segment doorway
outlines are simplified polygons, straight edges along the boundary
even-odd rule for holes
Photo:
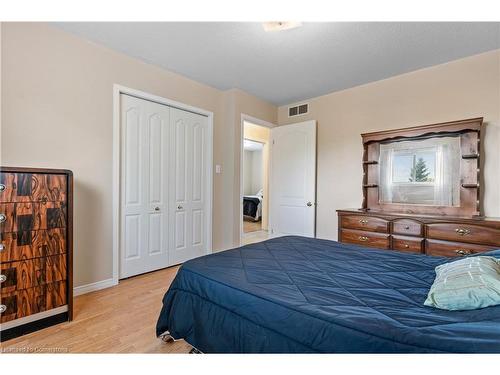
[[[268,230],[269,210],[269,174],[270,152],[270,131],[273,124],[267,123],[263,121],[251,118],[242,118],[241,166],[241,175],[240,179],[241,189],[240,200],[241,204],[240,213],[240,243],[243,245],[262,241],[269,238]]]

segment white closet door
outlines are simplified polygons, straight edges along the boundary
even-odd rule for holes
[[[169,170],[170,107],[122,94],[121,99],[121,208],[120,229],[121,244],[120,279],[166,267],[170,264],[168,251],[169,241],[169,214],[169,196],[168,192]]]
[[[206,254],[207,246],[207,223],[210,219],[207,215],[207,194],[206,190],[208,178],[207,174],[208,150],[206,146],[208,121],[204,116],[181,110],[172,107],[170,116],[171,132],[171,143],[172,157],[170,161],[170,168],[172,172],[170,182],[171,201],[175,207],[170,211],[171,230],[170,235],[171,245],[170,256],[171,264],[177,264],[196,257]]]

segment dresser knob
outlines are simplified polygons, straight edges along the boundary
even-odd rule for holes
[[[5,222],[6,220],[6,215],[4,214],[0,214],[0,223]]]
[[[0,184],[0,192],[1,192],[5,191],[6,187],[4,184]]]
[[[359,236],[359,240],[365,242],[369,240],[369,238],[365,236]]]
[[[1,304],[0,307],[0,313],[1,313],[5,312],[7,308],[6,305]]]
[[[472,253],[471,250],[466,250],[458,249],[460,250],[455,250],[455,253],[459,255],[459,256],[463,256],[470,255]]]
[[[1,276],[0,274],[0,283],[1,283],[5,282],[7,278],[6,276],[2,274]]]
[[[405,230],[409,230],[410,228],[408,225],[404,227]]]
[[[455,230],[458,235],[463,236],[470,234],[470,230],[466,229],[462,229],[458,228]]]
[[[405,249],[406,248],[409,248],[409,244],[404,244]]]

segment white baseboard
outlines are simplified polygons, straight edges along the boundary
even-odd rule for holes
[[[108,279],[80,286],[74,288],[73,291],[74,296],[77,296],[107,288],[114,286],[118,284],[118,282],[112,278]]]

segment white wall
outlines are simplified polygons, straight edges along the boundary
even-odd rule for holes
[[[254,195],[261,189],[263,189],[263,154],[262,150],[244,150],[244,154],[243,161],[244,165],[243,176],[244,186],[243,191],[245,195]]]
[[[244,195],[250,195],[252,190],[253,167],[253,152],[248,150],[244,150],[243,161],[243,191]]]
[[[252,195],[254,195],[263,188],[263,154],[262,150],[257,150],[252,152],[252,183],[251,187]]]

